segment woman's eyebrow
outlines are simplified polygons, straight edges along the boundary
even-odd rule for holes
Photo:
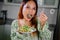
[[[26,5],[29,7],[32,5],[28,4]],[[32,7],[35,8],[36,8],[36,6]]]
[[[33,7],[33,9],[36,9],[36,7]]]

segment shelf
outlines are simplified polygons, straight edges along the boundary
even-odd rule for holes
[[[20,4],[16,3],[4,3],[4,5],[16,6],[20,6]]]

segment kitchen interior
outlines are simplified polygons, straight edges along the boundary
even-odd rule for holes
[[[13,20],[17,19],[17,16],[19,11],[19,8],[22,0],[0,0],[0,40],[11,40],[11,38],[10,38],[11,24]],[[60,5],[59,1],[60,2],[60,0],[37,0],[38,3],[38,13],[37,14],[38,17],[41,11],[44,11],[46,15],[48,16],[48,24],[49,24],[49,29],[53,33],[51,34],[51,40],[57,40],[57,38],[56,37],[58,37],[56,36],[58,34],[55,32],[55,29],[57,26],[56,26],[59,21],[58,20],[60,20],[60,19],[58,19],[58,16],[60,16],[59,14],[60,12],[59,12],[60,6],[59,5]],[[58,20],[57,20],[58,19]],[[57,21],[58,21],[58,22]],[[55,34],[55,35],[54,34]],[[56,37],[55,36],[56,36]],[[59,39],[58,40],[59,40]]]

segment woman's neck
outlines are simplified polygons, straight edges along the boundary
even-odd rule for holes
[[[25,25],[31,26],[31,22],[24,19],[23,20],[25,23]]]

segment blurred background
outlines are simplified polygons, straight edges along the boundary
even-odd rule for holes
[[[17,17],[19,10],[20,5],[22,1],[23,0],[0,0],[0,40],[12,40],[10,38],[11,24],[13,20],[17,19]],[[37,0],[38,4],[38,11],[37,15],[38,17],[41,11],[42,11],[46,12],[45,13],[48,17],[49,29],[52,33],[51,36],[51,40],[60,40],[59,37],[60,39],[60,27],[59,23],[60,25],[59,19],[60,21],[60,0]]]

